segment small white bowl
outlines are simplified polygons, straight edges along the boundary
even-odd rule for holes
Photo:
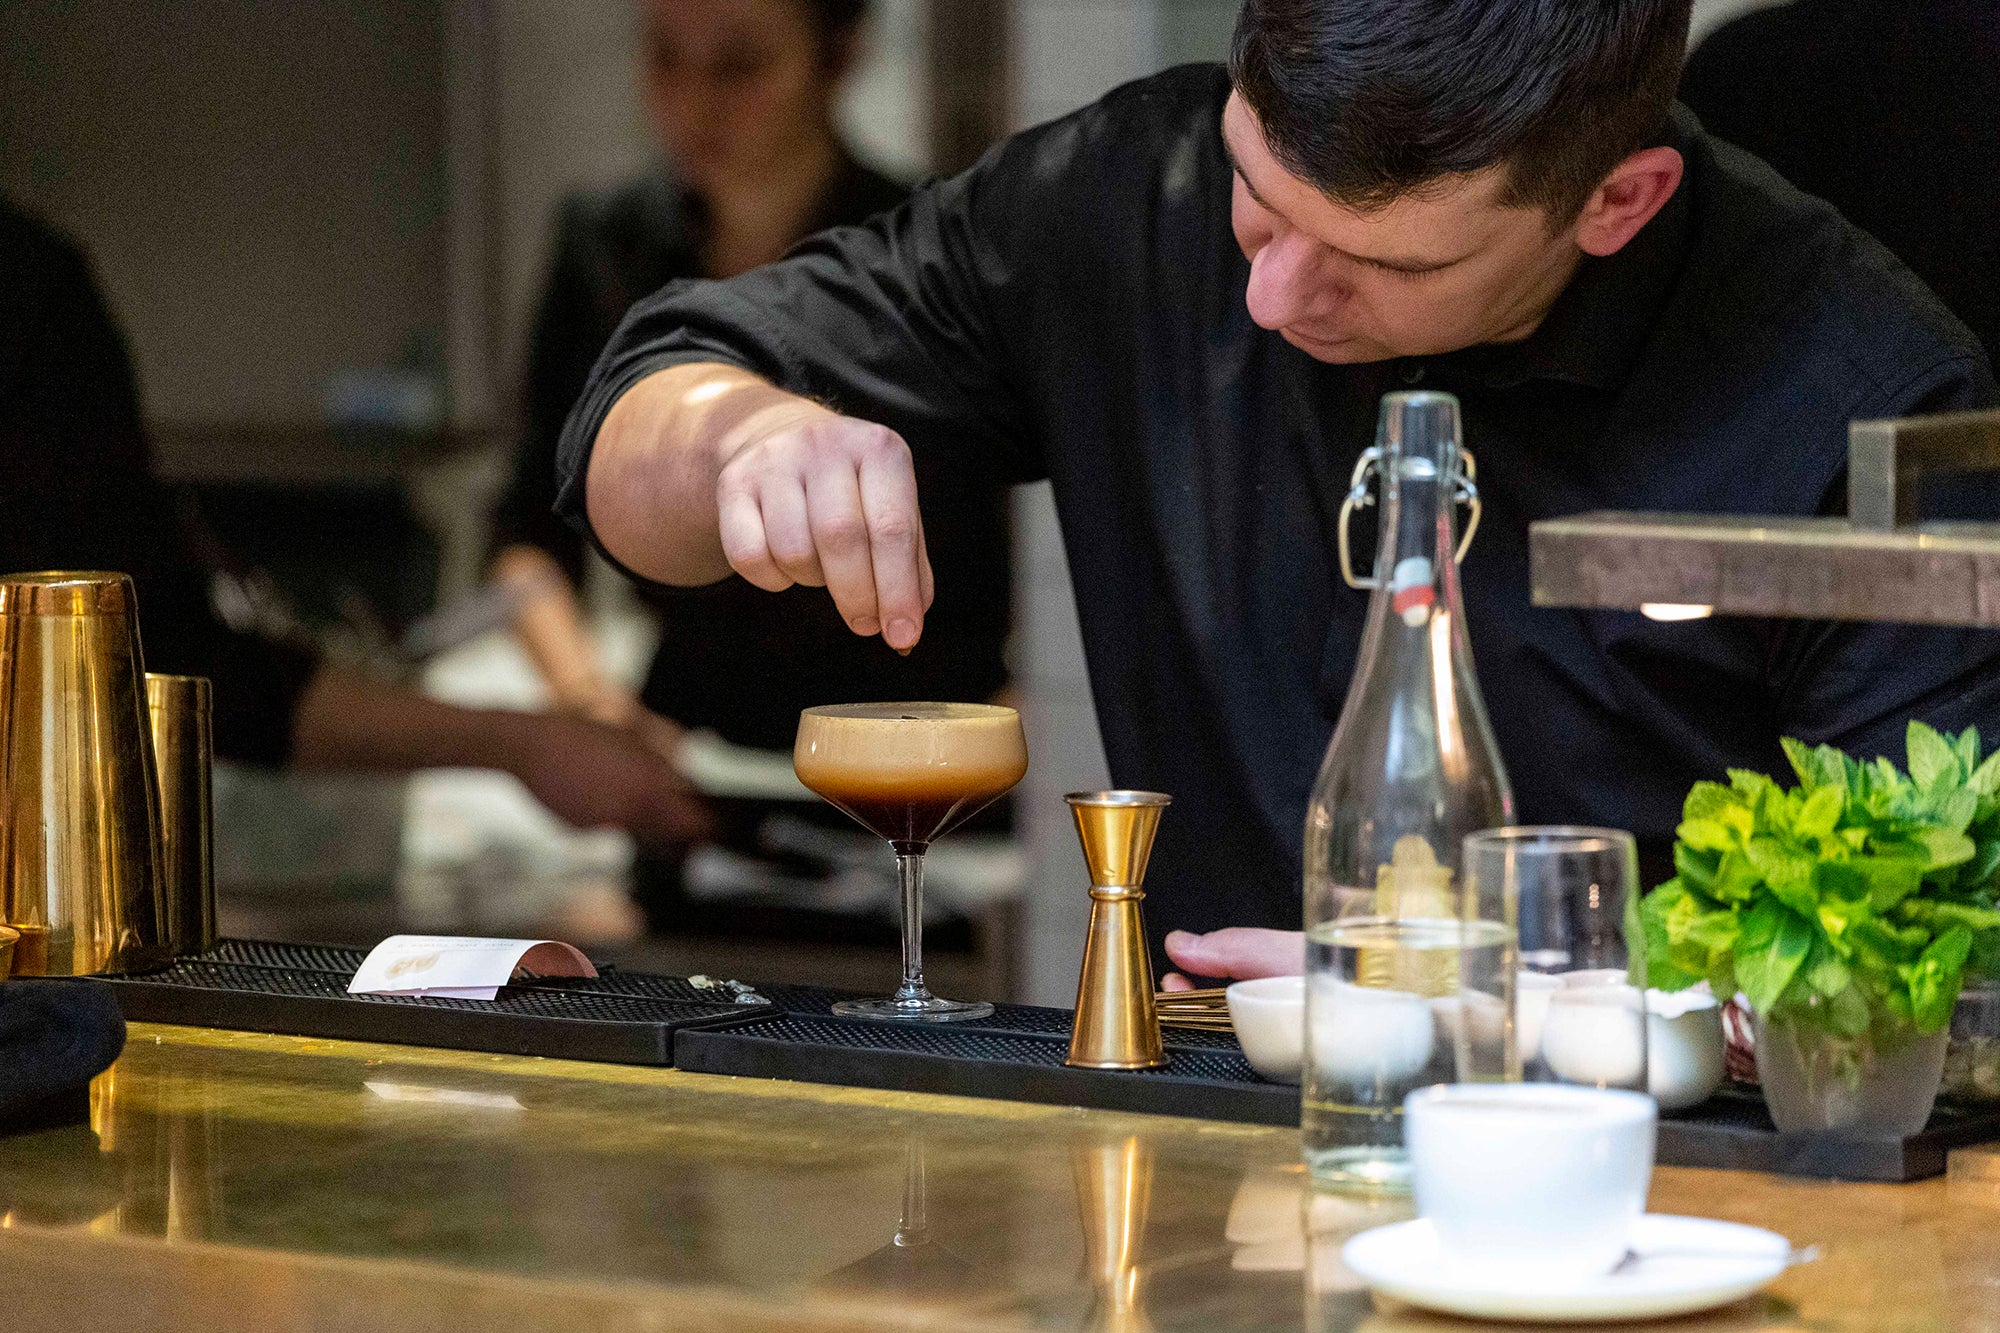
[[[1301,1080],[1304,1055],[1305,979],[1301,976],[1282,976],[1235,982],[1224,993],[1234,1029],[1248,1061],[1260,1076],[1272,1082],[1298,1084]]]
[[[1721,1006],[1713,996],[1701,991],[1664,992],[1652,989],[1647,996],[1649,1089],[1663,1110],[1685,1109],[1705,1101],[1719,1089],[1725,1077],[1725,1041]]]

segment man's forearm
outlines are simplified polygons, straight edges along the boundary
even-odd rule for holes
[[[405,687],[360,676],[335,667],[322,667],[307,685],[295,712],[293,762],[298,768],[406,772],[428,767],[515,768],[537,720],[531,715],[499,710],[469,709],[431,699]]]
[[[615,558],[642,577],[677,586],[701,586],[731,574],[718,531],[716,487],[721,468],[739,448],[783,428],[830,412],[735,366],[705,363],[668,368],[639,381],[618,400],[599,429],[585,479],[586,510],[598,539]]]

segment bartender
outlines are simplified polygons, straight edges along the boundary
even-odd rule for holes
[[[564,437],[559,508],[638,579],[687,587],[735,576],[768,590],[823,585],[853,631],[920,653],[926,607],[951,593],[927,565],[913,464],[1010,481],[1053,481],[1111,773],[1119,784],[1174,793],[1154,856],[1148,917],[1157,931],[1298,925],[1303,811],[1355,660],[1367,597],[1341,583],[1333,525],[1385,391],[1420,386],[1458,395],[1486,509],[1462,585],[1486,699],[1523,821],[1606,824],[1635,830],[1658,877],[1687,788],[1732,766],[1782,771],[1781,734],[1865,754],[1896,753],[1912,714],[1946,728],[2000,724],[2000,636],[1907,626],[1721,618],[1665,625],[1633,613],[1532,607],[1527,529],[1533,520],[1601,508],[1810,515],[1842,511],[1848,422],[1992,404],[1996,388],[1980,345],[1889,252],[1675,107],[1689,0],[1550,5],[1537,0],[1246,0],[1228,65],[1175,68],[1006,142],[968,173],[921,189],[903,209],[730,281],[673,286],[638,304],[600,361]],[[1298,967],[1296,933],[1174,934],[1167,951],[1184,970],[1216,977]]]

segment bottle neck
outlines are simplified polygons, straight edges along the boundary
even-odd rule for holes
[[[1457,444],[1450,443],[1409,456],[1387,448],[1382,462],[1381,525],[1374,573],[1379,585],[1371,600],[1369,625],[1426,631],[1437,614],[1448,614],[1454,636],[1462,634],[1463,620],[1455,556],[1458,537],[1454,486],[1458,465]]]

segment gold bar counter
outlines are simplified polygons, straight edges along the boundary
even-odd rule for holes
[[[321,1330],[970,1330],[1461,1330],[1473,1326],[1373,1302],[1338,1264],[1339,1243],[1356,1229],[1401,1217],[1400,1207],[1308,1194],[1297,1166],[1295,1133],[1225,1123],[140,1024],[122,1058],[93,1088],[93,1125],[0,1139],[0,1329],[317,1333]],[[2000,1330],[2000,1159],[1976,1153],[1956,1157],[1949,1177],[1912,1185],[1840,1185],[1737,1173],[1661,1169],[1651,1207],[1770,1226],[1823,1254],[1750,1303],[1656,1327],[1678,1330]]]

